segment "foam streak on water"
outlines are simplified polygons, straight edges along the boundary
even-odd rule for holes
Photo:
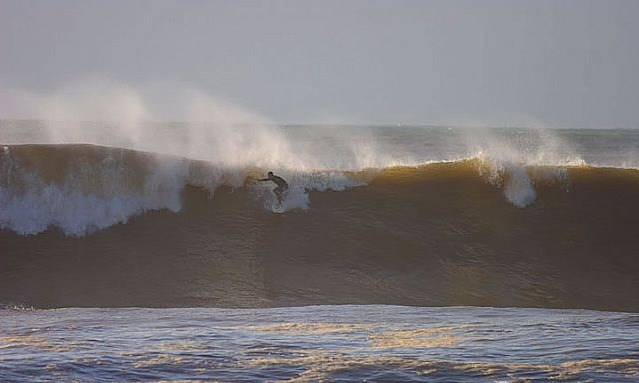
[[[540,380],[567,381],[634,382],[639,378],[639,317],[635,314],[566,310],[465,308],[412,308],[396,306],[323,306],[319,307],[246,310],[202,309],[69,309],[37,311],[0,310],[0,380],[7,382],[32,380],[45,381],[107,382],[196,380],[203,381],[364,381],[463,381],[467,382]]]

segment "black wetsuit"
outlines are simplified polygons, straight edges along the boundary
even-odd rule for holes
[[[286,191],[288,188],[288,183],[282,178],[278,176],[271,174],[265,179],[261,179],[258,181],[271,181],[273,182],[278,186],[272,190],[273,192],[278,198],[281,202],[281,197],[282,193]]]
[[[274,182],[277,186],[273,191],[277,194],[281,194],[282,193],[286,190],[288,189],[288,185],[286,181],[282,178],[278,176],[274,175],[273,175],[269,177],[270,180]]]

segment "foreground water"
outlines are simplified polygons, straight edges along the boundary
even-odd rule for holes
[[[0,310],[0,381],[56,381],[92,382],[167,381],[328,381],[511,382],[522,381],[635,382],[639,380],[639,314],[577,310],[505,309],[463,307],[433,308],[369,305],[365,306],[318,306],[295,308],[251,309],[66,309],[29,311],[8,309]]]

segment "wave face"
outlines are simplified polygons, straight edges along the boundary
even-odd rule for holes
[[[583,165],[569,166],[544,161],[524,163],[486,156],[456,161],[398,161],[397,166],[313,166],[281,169],[291,188],[284,202],[285,214],[273,214],[271,185],[251,182],[269,169],[258,163],[221,163],[128,149],[87,145],[29,145],[4,145],[0,153],[0,301],[48,307],[83,306],[196,306],[253,307],[314,304],[371,303],[391,304],[567,307],[633,311],[639,310],[639,243],[636,230],[639,213],[639,171],[634,169],[600,168]]]

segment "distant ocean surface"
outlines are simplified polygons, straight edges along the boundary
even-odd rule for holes
[[[576,130],[378,126],[294,126],[164,123],[140,125],[3,120],[0,124],[0,305],[0,381],[290,381],[590,381],[639,382],[639,236],[639,130]],[[258,182],[269,170],[286,179],[290,186],[281,206],[276,205],[271,183]]]

